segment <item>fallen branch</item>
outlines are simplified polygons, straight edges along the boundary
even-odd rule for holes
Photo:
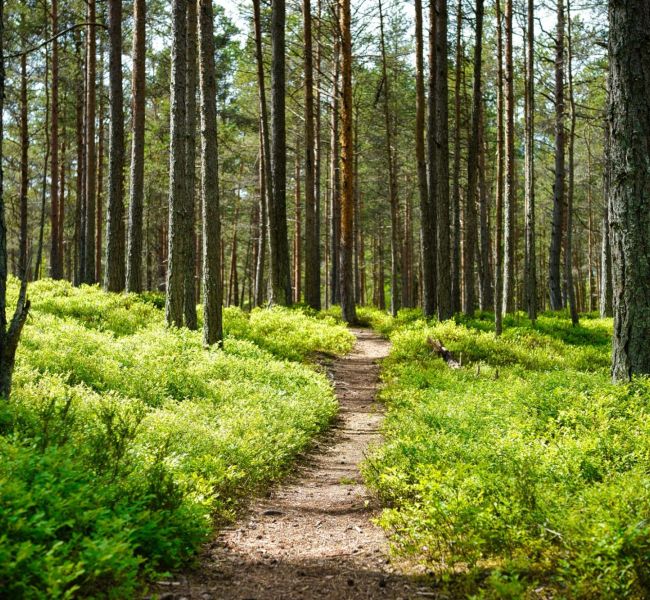
[[[456,360],[452,356],[450,351],[446,349],[442,343],[438,340],[435,340],[428,336],[427,340],[427,344],[432,350],[432,351],[443,359],[451,369],[457,369],[461,368],[461,364]]]

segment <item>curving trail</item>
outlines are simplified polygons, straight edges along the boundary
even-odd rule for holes
[[[383,532],[370,521],[378,512],[359,474],[359,466],[369,445],[378,442],[382,413],[375,399],[379,381],[379,361],[389,353],[389,343],[372,331],[352,328],[357,340],[352,353],[333,362],[330,369],[340,406],[340,415],[336,424],[286,483],[272,490],[268,497],[255,502],[244,517],[232,527],[222,531],[214,541],[204,548],[198,568],[155,589],[162,600],[182,599],[223,600],[397,599],[420,598],[431,594],[413,580],[394,571],[387,560],[387,543]]]

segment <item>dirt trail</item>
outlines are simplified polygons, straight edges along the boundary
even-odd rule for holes
[[[206,546],[196,569],[157,589],[162,599],[236,600],[359,599],[381,598],[396,599],[420,598],[432,595],[412,580],[393,571],[387,559],[387,543],[382,531],[370,522],[378,511],[360,477],[359,466],[369,446],[379,440],[378,428],[383,417],[375,400],[379,378],[378,361],[388,355],[389,343],[370,330],[354,329],[357,341],[352,353],[333,362],[330,369],[340,404],[340,415],[336,425],[285,484],[272,490],[268,497],[255,502],[244,517],[236,525],[221,532],[215,540]]]

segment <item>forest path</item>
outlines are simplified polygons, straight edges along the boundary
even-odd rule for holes
[[[407,600],[432,595],[413,580],[396,572],[387,560],[387,542],[382,530],[370,522],[378,513],[378,508],[363,483],[359,469],[368,448],[380,440],[379,427],[383,417],[381,409],[375,400],[379,382],[379,361],[388,355],[390,344],[374,332],[364,329],[351,329],[358,340],[350,354],[333,361],[329,369],[340,405],[339,417],[334,427],[323,437],[290,479],[272,490],[266,498],[256,501],[238,523],[224,530],[204,548],[198,567],[156,590],[162,600],[176,599],[225,600],[371,599],[380,598]]]

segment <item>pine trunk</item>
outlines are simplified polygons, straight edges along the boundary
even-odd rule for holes
[[[610,37],[609,41],[610,89],[609,123],[610,146],[608,166],[610,179],[610,208],[609,212],[612,255],[614,302],[614,328],[612,373],[614,381],[626,381],[637,375],[650,375],[650,249],[647,242],[650,232],[650,172],[648,165],[650,130],[650,48],[647,35],[650,30],[650,5],[644,0],[609,0]]]

